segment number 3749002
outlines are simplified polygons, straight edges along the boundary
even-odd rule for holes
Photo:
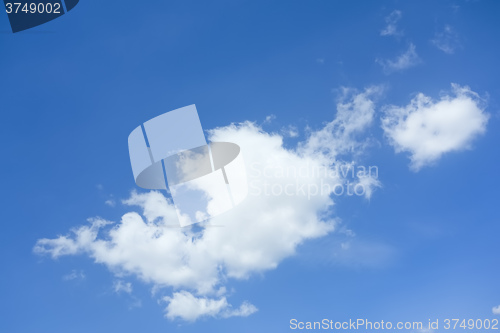
[[[470,329],[468,330],[476,329],[484,329],[489,330],[487,329],[498,330],[499,328],[499,320],[497,319],[466,319],[445,319],[443,329]]]
[[[6,11],[8,14],[15,13],[15,14],[19,13],[44,14],[44,13],[51,14],[61,14],[61,3],[30,3],[24,2],[26,3],[6,3]]]

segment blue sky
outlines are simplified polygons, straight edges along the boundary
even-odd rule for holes
[[[499,93],[500,49],[498,43],[500,3],[491,1],[353,1],[222,1],[210,4],[200,1],[156,1],[146,4],[123,0],[119,3],[83,1],[68,14],[31,30],[12,35],[6,14],[0,16],[0,86],[2,123],[3,225],[0,242],[2,256],[0,332],[165,332],[222,332],[289,331],[290,318],[307,321],[356,319],[426,321],[430,318],[494,318],[492,308],[500,304],[498,191]],[[300,235],[297,246],[287,255],[270,254],[278,266],[249,270],[243,279],[217,275],[218,286],[227,288],[224,295],[204,294],[195,288],[165,286],[155,289],[155,278],[97,262],[88,249],[54,259],[49,245],[43,254],[33,250],[40,239],[54,239],[88,223],[86,219],[97,216],[118,223],[124,214],[142,209],[122,204],[135,191],[148,195],[135,186],[127,148],[127,137],[136,126],[162,113],[195,103],[204,129],[219,129],[206,136],[246,140],[264,143],[259,148],[247,143],[246,162],[275,154],[289,154],[300,163],[305,156],[336,163],[341,159],[379,168],[378,184],[370,198],[353,196],[331,197],[334,203],[325,216],[320,206],[329,202],[323,197],[297,208],[297,226],[302,222],[300,213],[318,214],[317,229],[326,221],[336,221],[334,230],[310,238]],[[202,315],[194,321],[166,317],[167,298],[182,290],[212,300],[226,299],[235,309],[246,301],[259,310],[247,316]],[[373,118],[352,136],[340,131],[328,132],[329,124],[346,126],[338,105],[349,105],[345,118],[358,107],[350,103],[357,95],[374,104],[360,112]],[[331,149],[328,143],[347,144],[355,150],[317,157],[318,150]],[[449,116],[463,109],[463,115],[452,128],[427,113]],[[435,130],[422,133],[405,118],[405,112],[419,116],[423,124]],[[412,109],[409,105],[423,95],[433,98],[429,105]],[[252,121],[258,130],[239,125],[234,133],[226,126]],[[273,147],[266,134],[283,139],[283,147]],[[452,82],[470,90],[453,93]],[[265,234],[267,240],[280,239],[281,232]],[[313,145],[313,137],[325,138],[321,146]],[[287,205],[287,198],[275,198],[273,203]],[[383,128],[383,118],[398,123]],[[443,99],[467,104],[439,104]],[[289,221],[271,220],[284,228]],[[239,219],[237,208],[228,218]],[[257,213],[252,223],[261,222]],[[292,128],[299,136],[287,134]]]

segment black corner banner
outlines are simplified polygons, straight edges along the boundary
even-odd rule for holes
[[[5,7],[10,23],[12,30],[14,33],[35,27],[45,23],[65,14],[72,9],[78,4],[79,0],[30,0],[26,1],[14,0],[4,0]]]

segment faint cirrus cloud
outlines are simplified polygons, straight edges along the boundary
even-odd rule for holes
[[[389,14],[389,15],[385,17],[386,26],[380,33],[381,36],[392,36],[399,37],[404,35],[403,31],[398,29],[397,24],[401,18],[403,13],[399,10],[394,10],[394,11]]]
[[[446,25],[442,32],[436,32],[435,36],[431,41],[432,44],[440,50],[448,54],[454,54],[457,49],[461,47],[461,44],[457,33],[450,25]]]
[[[381,65],[384,72],[387,75],[391,74],[395,72],[399,72],[415,66],[421,63],[421,60],[416,51],[416,46],[411,42],[407,50],[392,60],[390,59],[376,59],[376,62]]]

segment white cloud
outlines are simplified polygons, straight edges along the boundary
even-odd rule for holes
[[[492,308],[492,313],[496,315],[500,315],[500,305],[497,306]]]
[[[276,119],[276,116],[272,114],[267,116],[266,117],[263,123],[265,124],[269,124],[270,123]]]
[[[416,51],[416,46],[411,42],[406,52],[403,53],[394,60],[386,60],[376,59],[376,62],[381,65],[385,74],[390,74],[394,72],[401,71],[418,65],[421,61]]]
[[[375,109],[375,102],[372,100],[382,93],[382,87],[378,86],[372,86],[360,93],[353,89],[347,88],[342,88],[339,100],[337,104],[337,111],[336,118],[332,121],[328,123],[320,130],[312,132],[307,140],[299,145],[299,151],[302,155],[319,157],[325,156],[332,162],[336,161],[339,155],[346,154],[351,154],[363,151],[367,143],[365,139],[360,139],[360,136],[373,124]]]
[[[434,38],[430,42],[442,51],[448,54],[453,54],[458,47],[460,47],[460,43],[459,40],[458,35],[450,25],[446,25],[443,31],[435,34]]]
[[[397,10],[394,10],[391,14],[386,17],[385,20],[387,25],[386,26],[380,33],[381,36],[402,36],[403,32],[399,30],[398,31],[397,24],[400,19],[401,19],[402,15],[401,11]]]
[[[281,129],[281,133],[283,137],[295,138],[299,136],[299,132],[296,126],[290,125],[286,126]]]
[[[34,248],[34,253],[45,254],[43,253],[50,254],[52,258],[57,258],[66,255],[73,255],[82,253],[85,248],[96,239],[99,229],[114,222],[106,221],[100,218],[92,218],[87,221],[92,224],[90,226],[83,226],[72,230],[72,233],[78,236],[74,239],[66,236],[60,236],[54,239],[42,239],[38,240]]]
[[[76,279],[81,280],[85,279],[85,275],[83,271],[72,270],[69,274],[63,276],[63,280],[65,281],[78,280]]]
[[[118,280],[113,283],[113,290],[118,294],[122,292],[129,294],[132,293],[132,284],[129,282],[123,282],[122,280]]]
[[[204,297],[197,297],[186,291],[182,291],[180,292],[175,292],[172,297],[165,297],[164,300],[169,303],[166,308],[166,317],[171,320],[178,318],[188,321],[193,321],[199,318],[208,316],[211,317],[221,317],[225,318],[237,316],[244,317],[248,316],[254,313],[258,310],[255,306],[247,302],[243,302],[239,308],[235,309],[228,303],[226,297],[222,297],[219,299],[215,299]]]
[[[54,258],[82,253],[105,265],[119,277],[133,275],[153,285],[154,292],[161,288],[173,288],[177,291],[167,299],[166,316],[170,319],[194,320],[204,316],[219,317],[246,316],[258,310],[247,301],[235,309],[228,303],[224,284],[230,279],[246,279],[253,275],[275,269],[283,259],[293,256],[298,246],[309,239],[322,237],[334,231],[339,221],[331,213],[330,209],[334,203],[332,196],[333,185],[344,180],[341,174],[327,177],[317,172],[300,173],[300,170],[325,170],[334,171],[336,166],[346,164],[336,155],[352,153],[365,147],[365,142],[358,142],[359,134],[373,123],[374,105],[370,98],[378,93],[378,88],[369,88],[360,94],[346,88],[344,98],[337,106],[337,118],[318,132],[312,132],[307,140],[295,149],[284,148],[282,135],[267,133],[255,124],[250,122],[213,129],[209,132],[210,142],[234,142],[241,147],[249,178],[249,194],[245,201],[235,208],[212,219],[210,223],[220,228],[179,228],[174,205],[159,192],[133,193],[123,204],[139,207],[139,212],[132,211],[123,215],[119,223],[110,228],[110,222],[98,217],[90,220],[90,224],[73,229],[70,234],[52,239],[39,239],[35,246],[35,253],[49,255]],[[370,196],[378,181],[358,180],[370,188]],[[118,290],[128,290],[127,285],[122,283]],[[318,189],[325,189],[325,193],[318,193]]]
[[[106,199],[105,204],[111,207],[113,207],[117,204],[116,203],[114,200],[110,199],[108,200],[107,201]]]
[[[486,126],[489,116],[484,110],[483,104],[477,93],[471,91],[469,87],[461,87],[456,84],[452,84],[452,94],[444,94],[439,101],[435,101],[420,92],[408,105],[403,107],[393,106],[387,106],[382,121],[382,127],[387,137],[397,153],[410,152],[411,168],[415,171],[438,160],[443,154],[454,151],[462,150],[470,147],[472,140],[486,131]]]

